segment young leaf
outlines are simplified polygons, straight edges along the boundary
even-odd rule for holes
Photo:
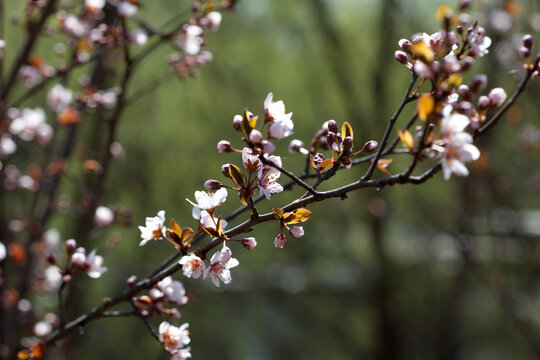
[[[241,188],[244,186],[244,176],[240,169],[236,166],[233,164],[229,164],[229,174],[231,178],[236,185]]]
[[[344,138],[349,136],[353,138],[353,132],[352,128],[348,122],[344,122],[342,126],[341,132],[344,140]]]
[[[433,98],[430,94],[422,94],[419,99],[418,104],[418,114],[419,118],[423,121],[426,121],[431,113],[434,111],[435,107],[435,102]]]
[[[308,220],[312,212],[304,208],[300,208],[296,210],[295,214],[295,218],[293,222],[289,222],[291,223],[295,223],[304,222]]]
[[[412,45],[411,50],[413,54],[413,56],[419,59],[423,62],[429,65],[430,64],[432,63],[434,59],[434,55],[432,50],[425,43],[423,39],[419,39],[421,40],[414,41]]]
[[[407,130],[402,131],[399,129],[397,130],[399,138],[402,142],[408,149],[412,149],[414,146],[414,140],[412,134]]]

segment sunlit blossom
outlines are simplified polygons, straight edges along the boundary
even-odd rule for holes
[[[159,327],[159,340],[164,346],[167,351],[171,352],[181,348],[190,343],[189,332],[187,329],[190,325],[187,323],[185,323],[179,327],[172,325],[165,321],[163,321]]]
[[[196,279],[202,275],[205,271],[205,265],[203,261],[199,257],[192,253],[189,255],[184,255],[178,263],[184,266],[182,268],[184,276],[190,278],[192,277]]]
[[[215,286],[220,287],[220,280],[225,284],[229,284],[232,280],[230,269],[239,265],[238,260],[232,257],[231,250],[223,242],[223,248],[215,253],[212,257],[210,261],[210,265],[206,269],[204,274],[204,278],[210,276],[211,279]]]
[[[259,169],[258,176],[258,185],[260,192],[264,195],[269,199],[272,194],[278,193],[283,191],[283,187],[277,182],[282,172],[271,166],[265,165]],[[268,160],[272,162],[279,167],[283,166],[280,156],[272,155],[267,157]]]
[[[165,215],[165,211],[161,210],[155,217],[147,217],[145,222],[145,226],[139,226],[139,230],[141,231],[141,241],[139,245],[141,246],[145,245],[148,241],[153,240],[157,240],[166,236],[166,227],[164,227]]]
[[[277,139],[281,139],[291,135],[294,126],[293,122],[291,118],[293,113],[286,113],[285,105],[283,101],[273,101],[273,93],[269,93],[266,98],[264,102],[264,106],[265,114],[267,120],[272,122],[269,127],[269,133],[270,137]]]

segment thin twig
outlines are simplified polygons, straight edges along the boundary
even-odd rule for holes
[[[529,69],[527,71],[526,75],[505,105],[501,108],[498,111],[491,119],[484,123],[474,134],[474,138],[476,138],[480,135],[486,132],[495,125],[496,125],[499,119],[507,112],[527,86],[535,71],[538,71],[540,62],[540,56],[538,56],[534,62],[533,66]]]
[[[376,155],[373,161],[368,170],[362,179],[365,180],[370,180],[381,156],[386,146],[389,137],[397,120],[405,106],[414,99],[410,95],[413,87],[418,77],[413,70],[412,74],[412,78],[408,88],[398,108],[395,113],[389,121],[387,128],[384,134],[378,150]]]

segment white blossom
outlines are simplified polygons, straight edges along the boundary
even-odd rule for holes
[[[136,14],[137,10],[137,6],[128,1],[121,1],[117,6],[118,15],[122,17],[128,18],[131,17]]]
[[[189,332],[187,329],[190,325],[187,323],[185,323],[179,327],[174,326],[163,320],[159,327],[159,339],[163,344],[166,350],[170,352],[183,348],[186,345],[190,343]]]
[[[203,40],[201,36],[203,34],[203,30],[200,26],[194,25],[188,25],[183,32],[180,33],[179,38],[179,42],[180,46],[187,54],[191,55],[195,55],[199,53]]]
[[[259,169],[258,176],[258,185],[260,192],[266,196],[269,199],[272,194],[278,193],[283,191],[283,187],[277,182],[280,176],[281,172],[272,166],[265,165]],[[276,165],[280,167],[282,166],[282,162],[280,156],[272,155],[267,157],[268,160],[272,162]]]
[[[114,220],[114,213],[109,207],[103,206],[99,206],[96,210],[94,218],[95,223],[100,227],[104,227],[108,226],[112,224]]]
[[[74,97],[72,91],[66,88],[60,84],[55,84],[49,91],[47,97],[47,101],[50,107],[57,113],[61,111],[67,107],[72,101]]]
[[[270,137],[277,139],[282,139],[292,134],[292,131],[294,126],[293,122],[291,118],[293,113],[285,113],[285,105],[282,100],[275,102],[273,100],[273,94],[270,92],[264,102],[264,106],[265,114],[268,120],[272,121],[269,127],[269,133]]]
[[[87,266],[85,270],[90,278],[98,278],[107,271],[107,267],[102,266],[103,264],[103,257],[99,255],[96,255],[97,250],[95,249],[90,252],[86,259],[85,265]]]
[[[145,222],[145,226],[139,226],[139,230],[141,231],[141,239],[140,246],[144,246],[148,241],[153,240],[157,240],[166,236],[166,228],[164,227],[165,215],[165,211],[161,210],[155,217],[147,217]]]
[[[45,113],[42,108],[38,108],[32,109],[26,108],[22,110],[19,116],[14,119],[11,123],[9,128],[9,132],[14,135],[25,141],[30,141],[34,139],[37,135],[40,130],[43,126],[50,126],[45,123]]]
[[[12,137],[8,134],[3,134],[0,138],[0,158],[8,156],[12,154],[16,151],[17,147],[16,143],[13,141]]]
[[[196,279],[200,277],[205,271],[205,265],[203,261],[199,257],[192,253],[189,255],[184,255],[178,263],[184,266],[182,268],[184,276],[190,278],[192,277]]]
[[[178,304],[182,305],[187,304],[188,300],[185,289],[182,283],[178,281],[174,280],[169,276],[163,279],[157,283],[157,287],[164,295],[169,301]]]
[[[104,0],[85,0],[85,6],[92,11],[98,11],[102,10],[105,5],[106,1]]]

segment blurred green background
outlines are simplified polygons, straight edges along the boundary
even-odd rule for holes
[[[264,224],[253,231],[259,245],[252,252],[232,244],[232,249],[241,266],[232,270],[233,283],[217,289],[208,281],[186,279],[177,274],[188,290],[191,303],[181,308],[181,322],[190,322],[192,355],[197,359],[540,359],[540,241],[539,87],[536,81],[508,117],[478,144],[485,156],[470,166],[471,176],[444,181],[440,175],[420,186],[411,185],[354,192],[344,201],[333,199],[308,207],[314,213],[305,226],[305,237],[289,240],[283,249],[274,248],[273,239],[279,230],[276,223]],[[213,52],[215,61],[202,68],[199,78],[168,82],[130,107],[121,119],[118,141],[126,148],[126,156],[112,167],[102,205],[121,204],[132,210],[133,226],[95,231],[89,243],[103,253],[109,270],[101,279],[80,281],[79,303],[70,310],[71,317],[98,304],[101,298],[121,292],[129,275],[144,276],[173,251],[164,240],[140,248],[138,225],[164,208],[168,222],[173,216],[181,226],[194,226],[190,205],[185,201],[211,177],[221,180],[220,165],[240,161],[236,155],[217,153],[215,144],[225,138],[239,148],[242,144],[232,125],[232,117],[246,108],[262,116],[262,102],[271,90],[275,99],[283,99],[295,122],[294,137],[308,142],[325,120],[348,121],[354,128],[357,145],[371,139],[379,140],[409,81],[409,72],[392,57],[399,39],[421,32],[433,33],[438,29],[434,14],[441,1],[357,0],[240,0],[235,13],[225,14],[220,30],[209,35],[207,48]],[[511,94],[521,65],[515,54],[522,33],[540,34],[540,5],[533,1],[478,1],[471,14],[479,17],[489,36],[503,44],[491,47],[491,55],[475,63],[476,71],[489,74],[489,87],[502,86]],[[96,321],[85,327],[83,336],[72,335],[73,346],[51,358],[84,359],[164,359],[168,357],[137,318],[117,318]],[[158,27],[175,11],[189,8],[189,1],[144,2],[140,15]],[[167,70],[165,59],[171,48],[162,48],[145,63],[129,90],[134,91]],[[285,167],[299,173],[303,168],[303,158],[287,153],[288,141],[276,142]],[[262,213],[298,197],[303,192],[296,188],[259,203]],[[63,239],[77,236],[70,225],[77,220],[77,211],[55,217],[51,225],[60,227]],[[367,168],[360,166],[341,172],[323,188],[335,187],[358,178]],[[222,215],[234,210],[239,204],[232,192],[221,210]],[[502,10],[510,4],[522,4],[522,12],[514,19]],[[397,173],[403,163],[396,160],[388,169]],[[50,300],[43,296],[37,306],[45,310]],[[499,27],[510,18],[512,28],[508,31]],[[402,117],[401,128],[414,109],[409,109]],[[71,184],[63,183],[65,192],[73,192]]]

